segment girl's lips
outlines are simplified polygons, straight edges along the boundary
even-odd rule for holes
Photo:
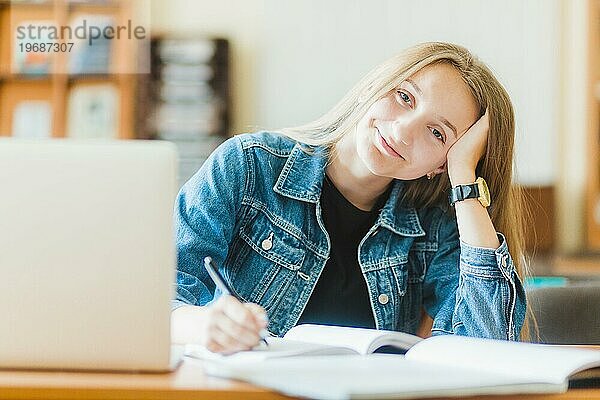
[[[405,160],[405,158],[392,148],[381,134],[378,128],[376,127],[378,139],[379,139],[380,143],[388,153],[394,157],[397,157],[402,159]]]

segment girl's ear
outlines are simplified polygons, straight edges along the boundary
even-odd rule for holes
[[[445,162],[444,164],[439,167],[435,170],[432,172],[436,175],[441,174],[445,172],[446,172],[447,168],[447,163]]]

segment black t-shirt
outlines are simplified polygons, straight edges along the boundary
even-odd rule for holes
[[[358,246],[360,242],[374,223],[389,194],[389,190],[379,199],[371,211],[364,211],[357,208],[344,197],[333,184],[327,175],[325,175],[321,197],[322,215],[324,224],[330,238],[331,248],[330,257],[302,314],[298,323],[309,323],[358,327],[375,328],[375,322],[368,294],[366,282],[358,263]]]

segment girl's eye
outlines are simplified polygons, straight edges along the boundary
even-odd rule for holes
[[[409,96],[407,94],[400,90],[396,91],[404,103],[411,104],[411,100]]]
[[[440,140],[445,144],[445,139],[443,134],[438,130],[434,128],[431,131],[436,138]]]

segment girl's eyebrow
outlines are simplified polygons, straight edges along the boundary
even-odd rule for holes
[[[445,118],[441,116],[438,116],[438,119],[445,125],[450,129],[451,129],[454,134],[454,135],[457,139],[457,131],[454,125],[451,123]],[[404,80],[411,84],[411,85],[417,93],[422,97],[423,93],[420,87],[413,81],[408,78]]]
[[[411,84],[417,93],[421,96],[422,96],[422,91],[418,85],[413,81],[411,79],[407,78],[405,81]]]
[[[457,138],[457,131],[454,125],[452,124],[446,119],[444,117],[438,116],[438,117],[443,124],[444,124],[453,131],[455,137]]]

